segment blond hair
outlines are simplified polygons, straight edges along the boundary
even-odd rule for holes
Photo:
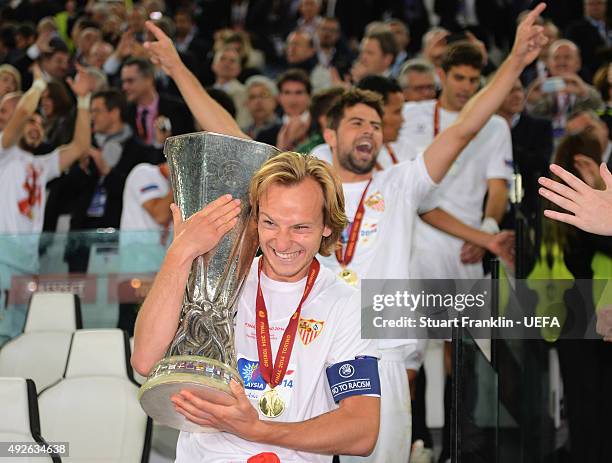
[[[329,164],[310,155],[304,155],[293,152],[283,152],[269,159],[256,173],[250,183],[249,199],[253,209],[254,217],[258,217],[259,209],[259,199],[272,184],[293,185],[298,184],[307,178],[313,178],[321,187],[324,199],[323,208],[323,224],[331,229],[331,235],[323,238],[320,245],[319,254],[327,257],[334,251],[342,232],[347,224],[344,206],[344,197],[341,183]]]
[[[13,66],[9,64],[3,64],[1,65],[0,66],[0,74],[5,73],[6,73],[10,74],[13,78],[15,82],[16,87],[14,92],[21,91],[21,75],[19,71]]]

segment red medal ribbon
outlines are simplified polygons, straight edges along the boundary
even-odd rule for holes
[[[354,255],[358,239],[359,232],[364,214],[364,202],[367,192],[372,180],[370,179],[363,192],[350,230],[347,244],[343,257],[342,252],[342,245],[340,241],[338,241],[335,252],[337,260],[341,266],[346,267],[351,262]]]
[[[433,126],[434,134],[434,138],[439,134],[440,130],[440,109],[441,105],[439,100],[437,100],[436,103],[434,111],[434,117],[433,121],[434,127]]]
[[[302,306],[314,286],[320,267],[318,260],[314,257],[308,271],[308,275],[303,295],[296,310],[291,317],[282,337],[274,364],[274,368],[272,368],[272,356],[268,317],[267,311],[261,287],[261,274],[264,256],[259,260],[258,271],[258,284],[256,302],[256,332],[259,363],[259,367],[262,377],[267,384],[272,388],[280,384],[287,370],[297,331]]]
[[[388,152],[390,157],[391,157],[392,165],[398,164],[398,161],[396,156],[390,144],[386,142],[385,146]],[[377,161],[375,165],[376,170],[380,171],[384,170],[381,164]]]

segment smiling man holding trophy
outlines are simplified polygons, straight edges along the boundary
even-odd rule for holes
[[[165,148],[172,168],[172,181],[178,205],[172,205],[175,237],[137,319],[132,364],[139,373],[150,376],[141,391],[141,404],[152,417],[182,430],[177,446],[177,462],[237,462],[263,454],[272,461],[331,462],[333,454],[368,455],[375,446],[379,428],[380,390],[376,353],[373,343],[360,339],[360,293],[339,280],[333,272],[320,266],[315,254],[330,255],[346,222],[341,184],[326,163],[310,156],[282,152],[268,159],[249,182],[249,169],[275,150],[260,144],[214,134],[191,134]],[[248,199],[241,201],[226,192],[241,196],[239,185],[248,187]],[[251,263],[258,244],[264,254]]]

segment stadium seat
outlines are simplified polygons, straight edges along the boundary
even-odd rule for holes
[[[20,377],[31,378],[35,383],[39,392],[60,380],[65,370],[73,332],[82,327],[79,297],[69,293],[60,293],[42,292],[33,294],[28,307],[25,325],[23,334],[6,343],[0,350],[0,376],[7,377]]]
[[[73,293],[50,292],[37,292],[32,295],[27,311],[24,329],[24,333],[40,331],[72,331],[82,328],[82,322],[79,297]]]
[[[64,379],[41,393],[39,399],[43,429],[49,429],[48,440],[70,442],[70,456],[62,460],[84,463],[97,461],[130,462],[147,461],[150,447],[151,422],[142,409],[137,399],[138,386],[133,379],[132,371],[129,361],[129,341],[125,332],[117,329],[102,330],[79,330],[74,333]]]
[[[13,377],[12,378],[2,377],[0,381],[0,410],[2,410],[2,419],[0,419],[0,442],[15,442],[44,444],[45,442],[41,435],[36,388],[33,380]],[[28,458],[28,456],[5,460],[7,461],[30,462],[62,462],[58,456]]]

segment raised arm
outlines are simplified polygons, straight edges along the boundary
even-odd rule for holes
[[[429,174],[433,181],[439,182],[443,179],[451,165],[464,148],[480,130],[499,107],[525,67],[539,55],[541,49],[546,43],[547,39],[542,32],[543,28],[535,24],[536,19],[545,8],[546,4],[540,3],[534,10],[529,13],[517,29],[514,45],[510,54],[501,66],[492,81],[466,104],[456,121],[449,127],[437,136],[425,152],[424,159]]]
[[[80,156],[86,152],[91,143],[91,122],[89,109],[91,92],[95,87],[96,83],[94,78],[81,66],[77,65],[77,74],[74,80],[68,78],[67,82],[77,98],[77,113],[75,126],[72,141],[66,145],[60,146],[60,168],[62,171],[72,165]]]
[[[213,249],[220,240],[237,222],[237,217],[240,212],[240,201],[232,199],[230,195],[223,195],[183,222],[179,208],[173,205],[172,210],[175,237],[150,290],[138,314],[135,327],[135,342],[131,362],[135,370],[142,375],[148,375],[150,370],[163,356],[175,334],[179,323],[181,305],[193,259]]]
[[[25,125],[29,119],[34,113],[39,103],[42,94],[46,88],[47,84],[37,64],[33,64],[33,70],[34,80],[31,87],[24,94],[20,99],[2,134],[2,149],[6,149],[15,145],[19,140],[22,135]]]
[[[151,60],[154,64],[161,65],[162,69],[173,79],[192,113],[204,130],[246,139],[250,138],[241,130],[232,116],[213,99],[208,94],[199,81],[181,60],[170,38],[165,35],[163,31],[150,21],[147,21],[145,25],[157,40],[153,42],[145,42],[144,46],[151,54]]]

